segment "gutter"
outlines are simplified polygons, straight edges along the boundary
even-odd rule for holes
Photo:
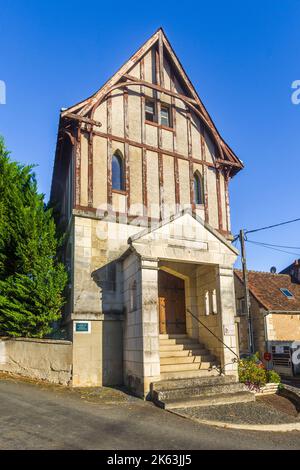
[[[268,310],[266,314],[263,316],[265,316],[269,314],[290,314],[288,315],[300,314],[300,311],[291,311],[293,310],[288,311],[284,310],[286,311],[278,310]]]

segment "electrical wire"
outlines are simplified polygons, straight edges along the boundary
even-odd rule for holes
[[[300,248],[298,245],[297,247],[293,246],[282,245],[272,244],[265,242],[260,242],[246,239],[246,241],[252,242],[258,244],[264,245],[272,247],[281,248],[293,249],[300,250]]]
[[[299,221],[300,221],[300,218],[296,218],[296,219],[291,220],[268,226],[263,227],[258,229],[250,230],[245,231],[245,233],[249,234],[250,233],[254,233],[260,231],[269,229],[280,226],[292,223]]]
[[[245,240],[248,242],[256,245],[261,247],[271,249],[271,250],[281,252],[298,256],[300,256],[300,253],[297,253],[284,250],[263,244],[263,243],[256,242],[248,240]]]

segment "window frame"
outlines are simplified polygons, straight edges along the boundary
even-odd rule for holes
[[[193,181],[194,199],[193,203],[194,201],[195,206],[203,206],[204,204],[204,190],[203,177],[199,172],[198,170],[194,172],[193,177]],[[197,179],[197,183],[198,189],[196,193],[196,185],[195,183]]]
[[[124,193],[126,193],[125,184],[125,162],[122,153],[118,150],[113,153],[112,157],[111,168],[111,188],[113,192]],[[113,183],[114,177],[113,178],[114,173],[113,169],[114,163],[114,159],[117,159],[119,165],[120,171],[120,188],[114,187],[114,181]]]
[[[147,97],[145,100],[145,121],[150,123],[152,124],[156,124],[158,123],[157,104],[155,99]],[[153,113],[152,115],[153,119],[148,119],[147,114],[152,114],[148,112],[147,111],[147,102],[152,104],[153,108]]]
[[[172,120],[171,107],[169,104],[165,103],[161,103],[160,110],[160,125],[167,128],[172,129],[173,125],[172,124]],[[166,109],[168,114],[168,124],[162,122],[162,110],[165,109]]]
[[[280,288],[281,293],[286,297],[284,298],[290,299],[288,300],[293,300],[295,298],[293,293],[287,288]],[[291,295],[287,295],[286,292],[290,294]]]

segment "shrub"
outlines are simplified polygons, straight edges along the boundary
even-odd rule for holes
[[[52,330],[52,323],[59,320],[61,316],[61,310],[65,302],[64,289],[67,282],[67,273],[58,256],[61,242],[58,236],[51,210],[44,206],[44,196],[38,193],[36,180],[31,166],[23,166],[11,160],[9,154],[4,145],[4,141],[0,138],[0,333],[10,336],[43,337]]]
[[[278,385],[281,381],[281,379],[278,373],[273,370],[268,370],[267,373],[267,382],[270,383],[278,383]]]
[[[255,361],[250,359],[244,359],[239,362],[238,369],[239,378],[240,382],[253,385],[257,387],[260,387],[266,384],[267,378],[266,370],[257,365]]]
[[[263,386],[267,383],[280,383],[281,381],[279,374],[272,370],[266,370],[263,363],[259,360],[259,353],[255,353],[255,354],[239,361],[238,370],[239,377],[239,381],[246,384],[250,387],[259,388]]]

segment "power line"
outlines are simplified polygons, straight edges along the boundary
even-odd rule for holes
[[[263,243],[256,242],[248,240],[245,240],[248,242],[265,248],[272,249],[270,250],[281,252],[298,256],[300,256],[300,253],[297,253],[284,250],[263,244]]]
[[[265,242],[261,242],[250,240],[249,241],[246,237],[246,241],[252,242],[258,244],[264,245],[272,247],[280,248],[295,249],[300,250],[300,248],[298,245],[297,247],[293,246],[281,245],[276,244],[272,244]]]
[[[245,231],[246,234],[251,233],[257,232],[260,231],[269,229],[280,226],[292,223],[299,221],[300,221],[300,218],[296,218],[296,219],[291,220],[279,223],[257,229],[251,230],[249,231]]]

